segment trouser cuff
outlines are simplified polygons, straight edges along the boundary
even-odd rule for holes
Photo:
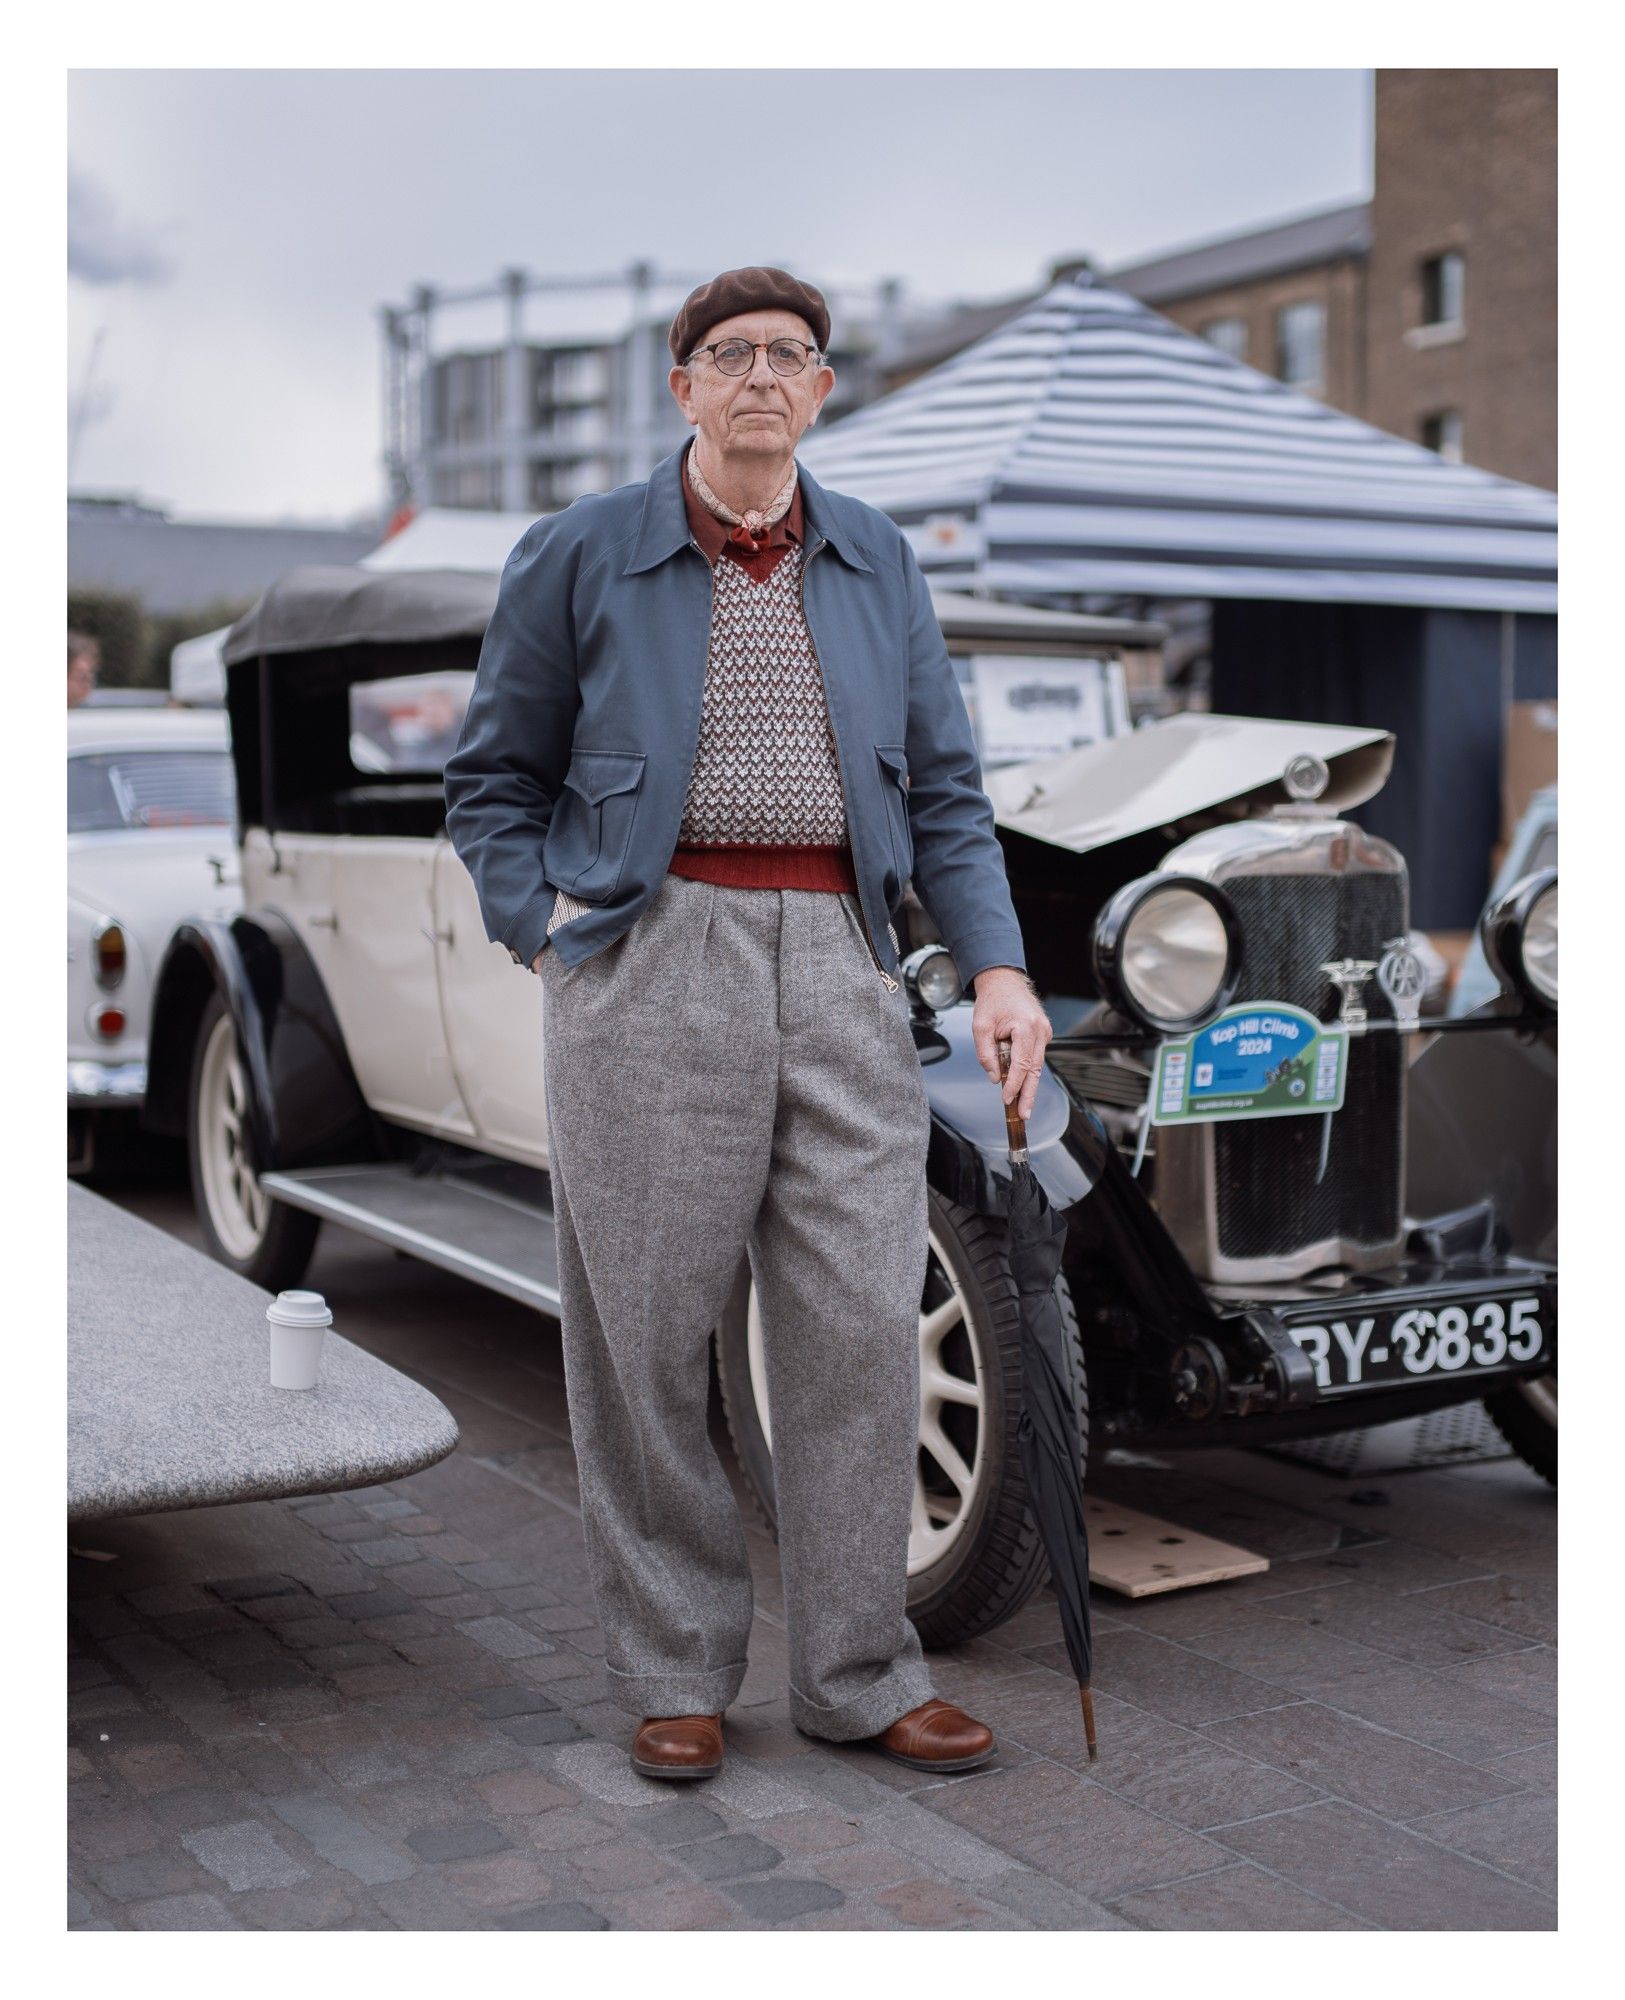
[[[743,1659],[727,1666],[697,1673],[627,1674],[605,1665],[610,1699],[625,1712],[644,1718],[717,1713],[725,1709],[736,1699],[748,1666]]]
[[[922,1660],[901,1664],[850,1701],[834,1705],[819,1705],[791,1682],[789,1692],[790,1717],[796,1728],[808,1735],[835,1742],[847,1742],[878,1734],[902,1715],[934,1697],[928,1668]]]

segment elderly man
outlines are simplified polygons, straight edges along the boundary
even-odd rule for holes
[[[702,1778],[721,1768],[723,1714],[745,1675],[753,1593],[741,1520],[707,1432],[708,1340],[747,1256],[760,1306],[795,1726],[939,1772],[969,1769],[994,1753],[990,1730],[935,1694],[905,1600],[918,1414],[918,1320],[928,1252],[926,1161],[929,1114],[891,918],[911,878],[974,992],[973,1040],[995,1085],[999,1037],[1013,1044],[1007,1096],[1030,1112],[1050,1026],[1032,991],[968,719],[922,576],[902,532],[878,510],[817,486],[794,454],[833,386],[825,299],[781,269],[728,271],[692,293],[672,322],[670,388],[696,435],[639,481],[534,523],[507,561],[458,747],[445,768],[449,834],[475,881],[488,934],[543,980],[544,1070],[566,1380],[589,1563],[613,1700],[639,1719],[631,1759],[651,1777]]]

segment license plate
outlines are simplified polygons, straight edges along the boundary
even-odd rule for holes
[[[1287,1330],[1312,1360],[1321,1391],[1334,1393],[1495,1371],[1534,1361],[1555,1350],[1555,1295],[1532,1291],[1523,1293],[1346,1310],[1314,1322],[1287,1320]]]

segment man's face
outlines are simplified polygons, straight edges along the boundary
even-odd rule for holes
[[[674,398],[714,454],[734,456],[756,454],[780,462],[791,456],[804,431],[814,420],[835,383],[834,371],[826,365],[808,365],[795,375],[778,375],[769,365],[764,347],[757,349],[746,373],[731,377],[718,368],[712,351],[697,354],[690,367],[673,366],[668,378]],[[709,349],[731,338],[764,343],[786,336],[814,347],[810,326],[797,314],[776,309],[737,315],[707,328],[699,344]]]
[[[99,656],[95,649],[75,654],[67,665],[67,702],[69,706],[81,704],[96,687],[99,662]]]

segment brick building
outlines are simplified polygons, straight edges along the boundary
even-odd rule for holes
[[[1426,443],[1446,456],[1544,488],[1556,490],[1557,262],[1557,84],[1554,70],[1377,70],[1375,76],[1372,199],[1113,271],[1109,281],[1252,364],[1392,433]]]
[[[1372,198],[1107,270],[1105,280],[1244,361],[1381,428],[1487,470],[1551,490],[1556,488],[1556,72],[1551,70],[1380,70],[1375,73]],[[899,354],[886,371],[885,386],[894,389],[984,335],[1032,301],[1023,297],[967,309]],[[1079,266],[1057,264],[1055,277]]]
[[[1374,178],[1370,251],[1366,266],[1367,389],[1357,414],[1386,429],[1429,442],[1459,438],[1460,455],[1475,465],[1552,490],[1557,486],[1557,80],[1555,70],[1380,70],[1376,73]]]
[[[1238,359],[1353,414],[1364,414],[1366,379],[1365,298],[1367,261],[1370,249],[1371,205],[1361,202],[1213,242],[1111,272],[1110,282]]]

